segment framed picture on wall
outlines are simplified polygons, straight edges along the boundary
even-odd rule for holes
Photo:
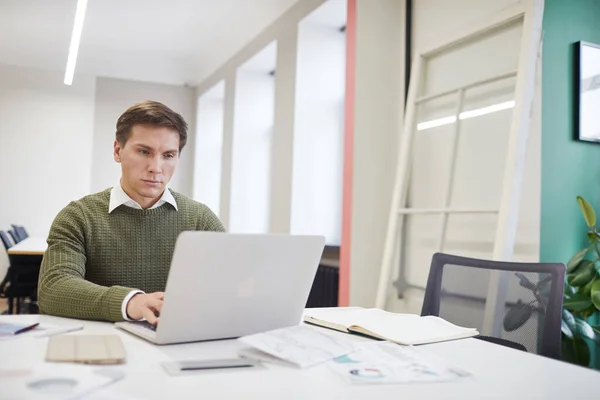
[[[575,84],[575,135],[577,140],[596,142],[600,143],[600,45],[581,41],[575,44],[575,73],[576,77]]]

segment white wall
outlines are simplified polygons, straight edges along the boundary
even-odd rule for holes
[[[312,23],[309,16],[306,21],[300,24],[298,34],[297,77],[295,107],[295,128],[294,133],[291,219],[290,232],[296,234],[314,234],[325,235],[327,244],[339,246],[341,242],[342,187],[345,80],[345,35],[339,30],[340,26],[330,26]],[[345,6],[339,11],[345,17]]]
[[[139,101],[148,100],[155,100],[163,103],[183,116],[188,124],[188,141],[182,152],[176,172],[171,181],[169,187],[187,196],[192,196],[192,183],[195,136],[195,98],[193,89],[181,86],[147,83],[99,77],[96,86],[94,123],[91,192],[98,192],[114,185],[118,180],[121,174],[120,165],[113,160],[113,145],[115,138],[116,122],[120,115],[128,108]]]
[[[71,201],[88,194],[91,186],[95,78],[87,76],[77,75],[72,86],[63,85],[63,74],[35,69],[0,65],[0,181],[3,189],[0,198],[0,229],[6,230],[10,223],[23,224],[31,235],[46,236],[56,214]]]

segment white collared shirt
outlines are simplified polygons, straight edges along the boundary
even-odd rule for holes
[[[115,186],[111,189],[108,213],[110,214],[113,211],[118,207],[122,205],[137,209],[144,209],[141,205],[134,200],[123,190],[119,180]],[[168,188],[165,189],[160,199],[151,207],[148,209],[153,209],[159,207],[165,203],[170,203],[177,211],[178,209],[177,204],[172,194]],[[138,290],[133,290],[127,294],[123,301],[121,308],[123,319],[131,321],[126,312],[128,302],[134,295],[145,292]]]
[[[110,193],[109,214],[118,207],[122,205],[137,209],[143,209],[143,207],[129,196],[122,188],[119,180],[116,185],[112,189]],[[165,189],[160,199],[151,207],[148,209],[153,209],[161,206],[166,202],[170,204],[177,210],[178,210],[177,204],[172,194],[168,188]]]

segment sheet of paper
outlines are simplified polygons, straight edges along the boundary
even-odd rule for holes
[[[41,398],[49,400],[59,399],[63,400],[76,399],[112,384],[124,376],[124,371],[107,368],[100,369],[96,367],[80,365],[76,366],[64,364],[44,363],[34,368],[28,369],[0,369],[0,399],[34,399]]]
[[[403,346],[388,342],[363,343],[360,349],[355,352],[335,359],[327,364],[348,382],[354,384],[391,384],[421,382],[433,382],[452,381],[472,376],[469,372],[454,366],[450,365],[443,361],[425,354],[413,346]]]
[[[302,325],[292,327],[256,334],[245,336],[238,339],[241,342],[281,360],[291,363],[302,368],[312,366],[355,351],[355,346],[352,342],[341,339],[331,334],[322,332]]]
[[[0,322],[0,338],[4,339],[7,338],[11,338],[16,336],[20,334],[23,334],[34,329],[37,325],[31,323],[29,324],[16,324],[12,323]],[[16,333],[22,330],[27,330],[22,333]]]
[[[0,341],[5,340],[10,340],[26,338],[32,337],[36,338],[40,338],[82,330],[84,326],[80,324],[76,325],[60,326],[41,324],[34,329],[15,335],[0,335]]]

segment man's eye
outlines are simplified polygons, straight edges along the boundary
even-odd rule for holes
[[[173,159],[175,157],[174,154],[167,154],[164,156],[168,159]]]
[[[148,151],[144,149],[140,149],[139,152],[139,153],[144,155],[148,155],[149,153]]]

